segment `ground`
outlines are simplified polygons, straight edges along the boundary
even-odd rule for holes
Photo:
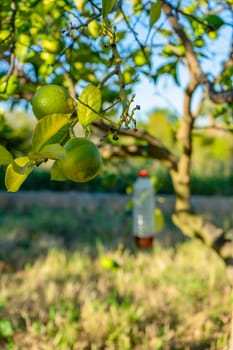
[[[115,201],[112,206],[103,201],[89,210],[84,206],[60,208],[39,207],[35,205],[13,208],[9,206],[0,210],[0,349],[71,350],[105,349],[110,350],[164,350],[195,350],[224,349],[228,340],[230,324],[231,292],[227,282],[224,265],[214,253],[197,241],[186,240],[177,232],[166,213],[166,225],[156,238],[153,249],[146,251],[137,250],[134,246],[131,234],[131,216],[129,211],[120,211]],[[100,263],[103,256],[119,266],[108,269]]]

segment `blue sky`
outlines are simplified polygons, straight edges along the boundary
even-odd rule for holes
[[[169,108],[174,111],[180,114],[182,113],[183,97],[182,89],[175,84],[170,77],[168,77],[162,81],[160,80],[156,85],[152,82],[148,81],[143,75],[140,80],[141,80],[139,84],[135,87],[135,91],[136,95],[135,102],[141,106],[141,113],[143,118],[151,111],[156,108]]]
[[[180,68],[179,76],[182,76],[181,82],[182,86],[178,87],[170,76],[163,77],[163,79],[159,79],[156,84],[150,81],[142,75],[140,77],[140,81],[135,88],[136,97],[135,102],[141,106],[141,113],[143,118],[151,111],[156,108],[168,108],[180,115],[182,114],[183,102],[183,89],[186,85],[188,81],[188,76],[187,72],[184,68]],[[226,55],[229,51],[230,37],[231,34],[229,29],[229,31],[223,40],[223,37],[216,41],[216,43],[213,42],[212,51],[218,53],[216,59],[212,59],[210,54],[210,60],[206,59],[202,62],[202,66],[206,73],[210,75],[216,76],[219,71],[220,71],[221,63],[224,59]],[[194,96],[193,106],[195,107],[196,103],[200,98],[200,93],[197,92],[196,96]]]
[[[183,101],[183,91],[188,82],[189,77],[186,68],[183,66],[179,66],[178,77],[182,87],[178,87],[171,76],[167,75],[160,79],[158,79],[156,84],[150,81],[142,75],[140,77],[140,81],[135,88],[136,97],[135,102],[141,106],[140,116],[144,119],[153,109],[160,108],[169,108],[178,115],[182,115]],[[220,27],[218,39],[214,40],[208,39],[208,36],[205,36],[205,40],[208,46],[203,50],[206,57],[201,57],[201,66],[210,79],[217,76],[221,69],[222,63],[229,54],[229,50],[231,49],[233,30],[232,16],[229,11],[225,14],[223,11],[222,17],[229,25]],[[200,90],[193,96],[192,106],[194,109],[201,96]]]

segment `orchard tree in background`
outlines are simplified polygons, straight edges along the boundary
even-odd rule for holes
[[[233,230],[227,232],[205,221],[201,214],[194,213],[190,199],[190,179],[193,133],[193,129],[198,127],[197,120],[207,103],[212,102],[212,127],[228,132],[232,132],[233,113],[233,25],[232,0],[171,1],[73,0],[2,0],[0,6],[0,98],[7,107],[23,104],[29,104],[38,87],[54,84],[67,89],[72,100],[72,109],[58,110],[48,107],[48,113],[39,116],[32,138],[32,148],[29,153],[17,158],[10,152],[4,139],[0,139],[0,164],[6,165],[6,184],[8,191],[17,191],[33,169],[49,159],[55,159],[51,172],[52,179],[63,181],[68,178],[62,171],[62,165],[68,155],[67,146],[71,138],[87,137],[98,129],[103,131],[102,141],[98,145],[104,158],[141,156],[160,161],[168,170],[171,176],[176,200],[173,216],[173,221],[186,236],[200,238],[205,244],[214,249],[225,262],[230,280],[233,284]],[[153,135],[143,130],[137,129],[137,120],[138,110],[144,106],[139,106],[134,91],[135,84],[139,83],[142,75],[155,84],[170,76],[183,92],[183,109],[176,138],[180,146],[180,154],[175,154]],[[125,135],[130,142],[124,142]],[[216,71],[210,70],[215,65]]]

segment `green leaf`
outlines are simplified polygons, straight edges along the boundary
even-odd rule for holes
[[[157,74],[153,76],[154,82],[156,82],[158,78],[162,75],[166,74],[170,74],[173,78],[177,85],[180,86],[180,84],[177,75],[177,68],[178,60],[177,60],[169,63],[167,63],[159,67],[156,73]]]
[[[57,143],[55,144],[49,144],[43,147],[40,152],[30,152],[28,155],[28,157],[32,160],[53,159],[54,160],[60,159],[63,160],[66,158],[66,152],[64,148],[64,147]]]
[[[158,232],[162,230],[164,226],[165,222],[164,221],[164,216],[162,212],[159,208],[157,208],[154,210],[155,220],[155,228],[156,232]]]
[[[12,165],[14,171],[20,174],[25,174],[27,171],[28,167],[32,165],[32,163],[28,157],[20,157],[13,160]]]
[[[89,124],[95,120],[101,107],[101,95],[100,91],[96,86],[92,85],[89,85],[85,88],[84,88],[78,100],[78,114],[79,120],[81,124],[83,127],[87,127]]]
[[[211,15],[207,15],[206,18],[205,18],[208,24],[213,27],[214,30],[216,30],[220,28],[224,23],[224,22],[221,17],[218,16],[213,14],[209,14]]]
[[[115,0],[102,0],[102,15],[104,20],[107,16],[112,10],[115,4]]]
[[[7,338],[12,336],[13,334],[13,328],[11,322],[8,320],[1,320],[0,323],[0,337],[2,337]]]
[[[156,23],[160,17],[161,13],[161,7],[160,0],[155,1],[157,2],[151,2],[150,15],[150,29],[154,24],[155,23]]]
[[[128,202],[127,200],[127,203],[125,207],[125,211],[131,211],[133,207],[133,200],[129,200]]]
[[[0,165],[4,165],[9,164],[13,162],[13,158],[11,154],[4,146],[0,145]]]
[[[3,76],[0,80],[0,93],[6,94],[9,95],[9,96],[14,94],[17,89],[19,85],[18,78],[16,76],[12,75],[11,75],[9,79],[6,80],[6,76]]]
[[[51,180],[60,181],[66,181],[67,179],[64,175],[61,168],[61,163],[58,159],[57,161],[55,161],[51,169],[50,175]]]
[[[5,101],[9,99],[11,97],[9,95],[4,93],[0,93],[0,101]]]
[[[18,191],[20,187],[27,178],[33,169],[31,165],[31,160],[27,157],[19,157],[14,160],[14,164],[9,164],[6,171],[5,180],[5,184],[8,192],[14,192]]]
[[[32,138],[32,145],[33,151],[41,151],[44,146],[49,144],[60,143],[64,139],[68,132],[70,124],[69,119],[70,115],[60,114],[53,114],[44,117],[40,119],[34,131]]]

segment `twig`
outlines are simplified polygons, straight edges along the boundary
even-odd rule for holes
[[[216,130],[228,133],[233,133],[233,129],[230,127],[228,128],[223,126],[215,125],[208,125],[206,126],[201,127],[195,126],[194,125],[193,130]]]
[[[7,73],[5,78],[5,82],[9,82],[8,81],[13,72],[15,68],[15,45],[16,41],[15,34],[15,24],[16,10],[17,12],[16,5],[16,1],[14,0],[11,3],[11,8],[12,12],[10,20],[11,25],[10,32],[10,33],[12,40],[10,47],[10,65]]]
[[[135,145],[131,146],[127,145],[121,145],[121,147],[114,148],[114,147],[110,145],[112,147],[112,156],[117,155],[117,151],[122,150],[124,154],[133,155],[140,155],[146,157],[151,157],[159,160],[170,170],[177,171],[178,163],[178,158],[159,140],[155,137],[151,135],[144,130],[139,130],[135,131],[134,129],[126,129],[122,128],[119,132],[120,135],[130,136],[134,138],[140,139],[146,142],[148,146],[141,146]],[[109,130],[109,125],[102,120],[95,120],[93,123],[94,125],[102,130],[107,131]],[[114,150],[116,150],[116,155],[114,151]],[[136,153],[138,149],[139,153]]]
[[[119,71],[117,67],[116,67],[106,75],[98,85],[99,88],[101,89],[108,79],[110,79],[113,75],[118,74]]]
[[[141,49],[143,53],[145,56],[146,59],[147,57],[145,51],[145,47],[140,41],[138,38],[137,33],[134,29],[130,24],[123,10],[121,8],[121,12],[127,26],[130,31],[133,35],[135,40]]]
[[[120,98],[118,97],[119,98],[108,107],[103,110],[102,113],[105,113],[111,109],[115,106],[120,102]]]

